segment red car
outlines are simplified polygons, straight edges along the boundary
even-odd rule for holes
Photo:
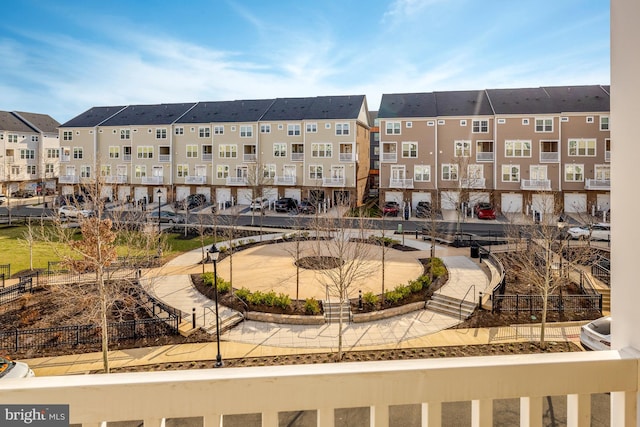
[[[398,203],[396,202],[390,201],[392,202],[387,202],[384,204],[382,212],[384,217],[388,215],[392,216],[398,216],[398,215],[400,211],[400,207]]]
[[[491,204],[483,202],[483,203],[476,204],[474,208],[475,214],[478,219],[496,219],[496,213]]]

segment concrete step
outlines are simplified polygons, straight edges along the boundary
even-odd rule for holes
[[[476,309],[477,305],[476,303],[469,301],[465,301],[455,298],[440,294],[434,294],[431,299],[427,301],[426,308],[428,310],[460,319],[466,319],[470,317]]]
[[[223,319],[222,319],[219,325],[220,331],[220,335],[227,331],[231,329],[244,320],[244,316],[240,313],[236,313],[231,316]],[[209,334],[215,335],[216,331],[215,319],[213,322],[207,325],[202,329]]]
[[[340,302],[334,302],[324,301],[323,306],[325,319],[327,323],[336,323],[340,321]],[[348,301],[343,303],[342,314],[342,322],[350,322],[351,318],[351,314],[350,305]]]

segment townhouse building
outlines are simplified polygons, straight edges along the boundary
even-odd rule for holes
[[[26,112],[14,112],[0,111],[0,193],[7,195],[19,190],[27,190],[37,194],[44,194],[47,189],[55,189],[59,168],[59,162],[60,154],[58,136],[58,122],[48,115]]]
[[[232,203],[249,204],[252,198],[262,196],[274,200],[280,197],[307,198],[357,204],[363,199],[368,173],[369,128],[366,98],[362,96],[337,96],[146,105],[95,107],[70,120],[59,128],[64,162],[60,183],[62,194],[77,192],[82,184],[102,180],[102,197],[124,201],[148,200],[179,201],[194,193],[202,194],[212,203],[225,204]]]
[[[462,202],[471,206],[481,202],[490,202],[503,212],[566,212],[591,213],[610,210],[610,173],[611,145],[609,127],[609,86],[575,86],[457,91],[383,95],[379,111],[381,164],[380,183],[382,200],[410,203],[414,207],[422,200],[430,201],[443,209],[456,209]]]

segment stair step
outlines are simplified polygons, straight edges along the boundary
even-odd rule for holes
[[[328,323],[340,322],[341,317],[343,322],[349,322],[351,319],[351,310],[350,303],[347,301],[342,304],[342,316],[340,316],[340,308],[341,304],[338,302],[323,301],[323,305],[325,320]]]
[[[475,303],[467,300],[464,301],[456,298],[440,294],[434,294],[431,299],[427,301],[426,308],[428,310],[460,319],[467,319],[473,314],[477,306]]]
[[[244,320],[244,316],[239,313],[235,313],[234,315],[224,319],[220,322],[219,326],[221,334],[231,329]],[[215,335],[216,331],[216,327],[215,322],[210,325],[203,328],[205,332]]]

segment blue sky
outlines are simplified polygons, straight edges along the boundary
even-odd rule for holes
[[[22,0],[5,4],[0,22],[0,110],[45,113],[63,123],[93,106],[354,94],[366,94],[370,109],[377,109],[383,93],[591,84],[610,84],[609,1],[596,0],[339,0],[245,0],[134,1],[130,0]]]

